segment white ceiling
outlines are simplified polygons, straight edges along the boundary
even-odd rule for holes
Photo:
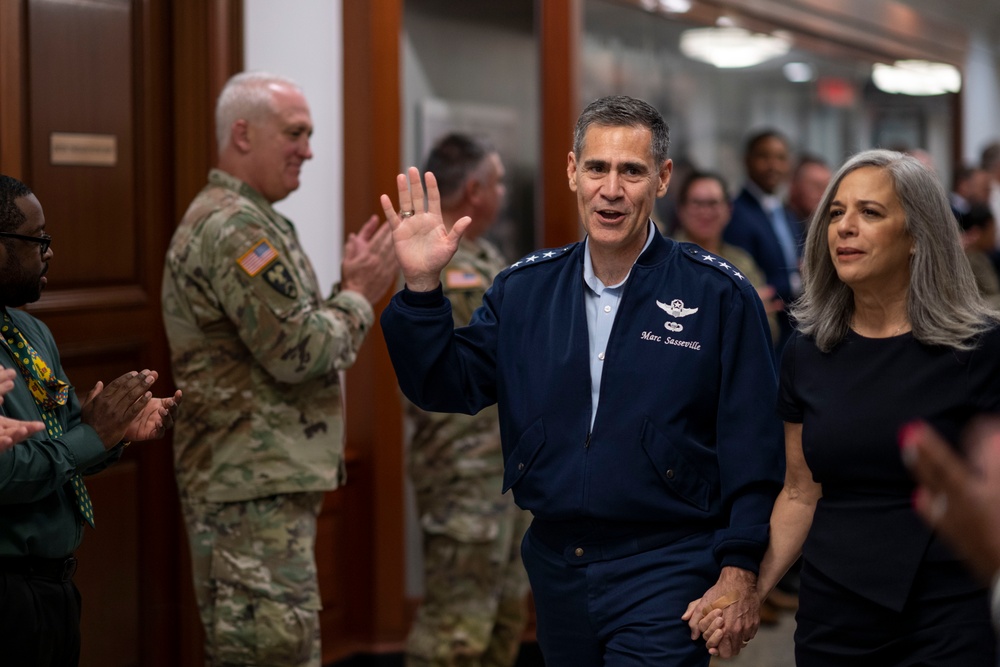
[[[901,3],[909,6],[930,17],[946,22],[957,23],[969,29],[984,29],[990,35],[995,36],[1000,35],[1000,0],[896,0]]]

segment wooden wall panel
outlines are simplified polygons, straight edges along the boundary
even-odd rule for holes
[[[23,29],[24,25],[22,2],[0,2],[0,94],[0,157],[0,172],[18,178],[23,175],[24,151],[23,133],[24,113],[24,56],[22,48],[24,43]]]
[[[410,621],[405,600],[405,561],[402,434],[401,410],[395,377],[377,322],[346,378],[348,485],[334,493],[342,495],[346,513],[340,538],[350,547],[350,557],[335,575],[345,581],[346,601],[352,611],[345,627],[335,627],[329,618],[337,611],[324,611],[324,661],[329,661],[355,649],[352,645],[360,642],[368,653],[401,649]],[[343,1],[344,135],[345,192],[351,193],[344,205],[345,234],[354,231],[368,217],[380,194],[395,192],[395,176],[400,168],[401,123],[400,62],[400,38],[403,0],[372,0],[365,2]],[[375,305],[377,314],[385,303]]]
[[[541,78],[541,151],[539,171],[540,205],[540,219],[543,223],[543,247],[556,247],[579,239],[581,234],[575,197],[568,187],[566,175],[567,156],[572,144],[573,129],[581,109],[578,100],[578,43],[581,26],[581,0],[537,0]]]
[[[29,143],[31,158],[26,176],[43,205],[58,262],[54,262],[49,282],[55,290],[61,285],[85,286],[136,281],[138,251],[135,201],[133,49],[135,15],[130,0],[73,0],[32,0],[28,13],[28,87],[30,104]],[[55,132],[99,134],[116,139],[117,155],[115,166],[64,166],[49,163],[50,136]],[[60,256],[60,247],[75,250]]]
[[[139,559],[140,508],[137,450],[147,443],[136,443],[136,449],[127,449],[118,464],[99,474],[87,478],[87,486],[94,505],[96,529],[87,528],[84,541],[77,553],[80,564],[75,580],[84,599],[81,623],[83,663],[91,665],[140,665],[140,631],[141,613]],[[141,344],[107,340],[104,344],[81,344],[71,341],[59,347],[63,362],[78,394],[85,394],[99,379],[107,380],[120,374],[123,367],[140,367],[143,354]]]
[[[157,395],[173,393],[166,343],[159,314],[159,288],[165,249],[179,216],[177,200],[185,206],[206,175],[213,156],[211,108],[222,81],[242,64],[234,54],[242,49],[242,0],[1,0],[0,5],[0,171],[22,178],[36,191],[46,213],[54,254],[48,290],[28,309],[46,322],[56,336],[68,375],[81,391],[132,369],[153,368],[161,372]],[[88,531],[79,553],[81,563],[77,581],[84,597],[82,665],[168,667],[200,664],[200,627],[190,594],[190,575],[183,570],[187,554],[172,469],[170,438],[131,446],[117,466],[89,480],[99,528]],[[116,140],[116,160],[112,166],[54,165],[48,157],[52,131],[110,135]],[[184,651],[183,638],[189,638],[196,649]],[[190,151],[191,138],[207,138]],[[193,183],[181,194],[176,183]]]

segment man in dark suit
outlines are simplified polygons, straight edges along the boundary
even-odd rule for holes
[[[768,284],[774,287],[778,298],[788,305],[801,291],[799,264],[802,236],[802,226],[796,215],[784,204],[779,192],[790,174],[790,157],[787,139],[775,130],[763,130],[751,136],[746,145],[745,162],[748,180],[734,201],[731,220],[724,233],[724,240],[747,250],[765,273]],[[779,352],[791,333],[791,325],[783,312],[778,314],[781,332],[777,345]]]

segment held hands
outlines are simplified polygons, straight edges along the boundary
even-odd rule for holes
[[[146,369],[141,372],[132,371],[121,376],[106,385],[99,381],[81,403],[81,420],[96,430],[106,449],[110,449],[124,439],[144,440],[158,437],[172,425],[181,397],[181,391],[176,392],[172,398],[154,399],[148,390],[158,377],[158,372]]]
[[[45,429],[44,423],[40,421],[23,421],[0,415],[0,452],[7,449],[35,434]],[[16,374],[15,369],[0,368],[0,405],[3,401],[3,396],[13,388]]]
[[[419,169],[411,166],[406,173],[397,175],[399,211],[395,209],[389,196],[383,194],[380,198],[386,217],[392,229],[392,238],[397,259],[409,289],[415,291],[431,291],[440,284],[440,272],[447,264],[456,251],[462,234],[471,222],[471,218],[464,216],[449,229],[441,214],[440,197],[435,177],[430,171],[425,174],[427,190],[427,205],[425,210],[423,189],[421,183]]]
[[[393,282],[398,268],[393,250],[391,229],[388,224],[379,225],[379,218],[373,214],[358,233],[351,233],[346,241],[342,266],[342,288],[359,292],[373,305],[382,297]]]
[[[698,600],[692,601],[682,617],[690,625],[692,641],[703,637],[710,654],[726,658],[736,656],[756,634],[759,624],[760,602],[756,586],[756,574],[736,567],[724,567],[717,583]]]

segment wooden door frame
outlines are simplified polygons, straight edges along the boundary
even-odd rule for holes
[[[370,565],[354,575],[350,592],[359,621],[354,637],[374,653],[399,649],[411,622],[405,596],[405,557],[403,431],[399,390],[377,323],[347,376],[347,436],[349,481],[346,490],[360,511],[371,511],[365,527],[354,520],[348,537],[356,549],[370,552]],[[344,128],[345,199],[344,204],[345,232],[355,229],[378,204],[379,194],[395,192],[395,175],[400,172],[403,119],[400,40],[403,28],[404,0],[371,0],[365,3],[343,0]],[[542,135],[539,186],[545,246],[561,245],[579,237],[576,203],[564,180],[566,158],[578,110],[577,89],[577,46],[582,0],[536,0],[542,95]],[[352,490],[364,489],[363,497],[354,496]],[[378,313],[386,302],[376,305]]]

